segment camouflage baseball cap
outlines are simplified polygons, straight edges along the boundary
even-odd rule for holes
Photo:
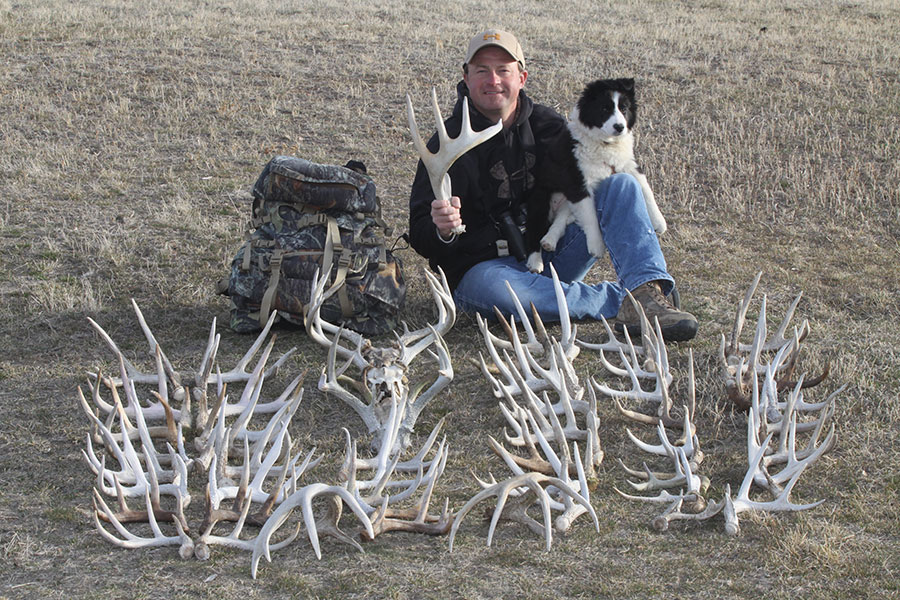
[[[466,57],[465,64],[469,63],[477,52],[483,48],[489,46],[496,46],[502,48],[518,61],[524,70],[525,65],[524,54],[520,44],[513,34],[497,29],[488,29],[476,35],[470,40]]]

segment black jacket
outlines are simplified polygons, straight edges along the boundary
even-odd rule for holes
[[[566,127],[565,119],[549,107],[533,103],[524,91],[520,91],[518,117],[514,124],[460,157],[449,170],[453,194],[461,199],[461,217],[467,231],[448,244],[440,240],[431,218],[431,203],[435,198],[425,166],[419,161],[410,197],[409,232],[411,245],[421,255],[428,259],[430,267],[435,270],[439,266],[444,270],[451,288],[455,287],[470,266],[498,256],[496,241],[502,237],[497,224],[501,214],[507,211],[524,224],[524,194],[533,187],[535,166],[543,159],[542,149]],[[445,122],[448,135],[454,139],[461,130],[463,97],[468,96],[467,86],[462,81],[457,85],[458,98],[452,114]],[[494,124],[468,103],[472,129],[479,132]],[[439,145],[436,133],[426,145],[433,153]]]

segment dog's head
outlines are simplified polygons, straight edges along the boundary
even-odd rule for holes
[[[573,110],[572,120],[577,120],[590,132],[597,135],[604,141],[613,141],[618,137],[631,132],[636,122],[636,111],[634,79],[628,78],[606,79],[597,80],[587,85]]]

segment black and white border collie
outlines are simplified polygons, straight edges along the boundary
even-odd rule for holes
[[[615,173],[629,173],[639,181],[653,228],[660,234],[666,230],[666,224],[645,176],[640,172],[633,153],[634,139],[632,131],[636,121],[634,79],[599,79],[587,85],[570,114],[568,127],[547,149],[547,153],[535,176],[535,186],[527,198],[527,217],[525,239],[528,268],[535,273],[543,271],[541,249],[554,250],[568,223],[575,222],[585,231],[589,253],[598,258],[603,255],[605,248],[596,215],[592,192],[601,181]]]

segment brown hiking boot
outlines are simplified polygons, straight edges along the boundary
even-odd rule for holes
[[[689,313],[678,310],[673,306],[662,292],[660,285],[655,280],[642,285],[631,291],[632,296],[642,307],[648,320],[652,325],[654,316],[659,322],[664,341],[686,341],[692,339],[696,334],[698,327],[698,320]],[[619,333],[624,333],[624,328],[628,327],[628,333],[633,339],[641,333],[641,318],[639,312],[627,296],[623,301],[614,323],[615,330]]]

